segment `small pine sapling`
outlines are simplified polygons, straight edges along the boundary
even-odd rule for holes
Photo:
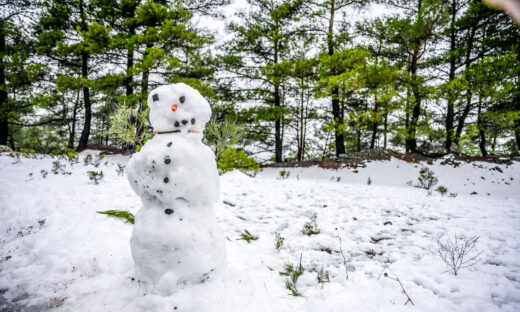
[[[84,166],[90,165],[92,161],[92,156],[91,154],[87,154],[83,160]]]
[[[316,272],[317,274],[317,279],[318,283],[323,283],[330,282],[330,279],[329,272],[325,270],[324,271],[323,264],[320,269],[313,268],[311,271],[312,272]]]
[[[124,172],[125,166],[126,165],[119,164],[118,162],[116,171],[119,176],[122,176]]]
[[[438,179],[433,171],[426,167],[424,167],[420,169],[418,180],[419,182],[418,187],[425,188],[423,189],[429,190],[438,183]]]
[[[281,181],[282,180],[284,180],[289,178],[291,172],[287,170],[281,170],[279,173]]]
[[[438,186],[436,189],[436,191],[440,193],[443,196],[445,196],[448,191],[448,189],[444,186],[440,185],[442,186]]]
[[[368,177],[367,184],[367,185],[371,185],[372,183],[372,181],[370,177]]]
[[[279,272],[280,276],[284,276],[285,280],[286,288],[290,291],[292,296],[302,296],[301,292],[297,288],[297,283],[298,279],[304,272],[301,261],[303,255],[300,255],[300,259],[299,264],[295,266],[291,263],[285,264],[283,271]]]
[[[87,173],[89,177],[90,180],[94,182],[95,185],[99,184],[99,183],[103,178],[103,171],[95,172],[97,171],[88,171]]]
[[[456,198],[458,194],[456,193],[451,193],[450,192],[449,197],[454,198]]]
[[[47,177],[48,173],[48,171],[43,169],[40,171],[40,172],[43,178],[45,179]]]
[[[315,213],[315,215],[311,217],[310,221],[306,222],[303,227],[302,232],[303,234],[308,236],[320,234],[320,230],[317,225],[317,216]]]
[[[250,243],[251,240],[258,240],[259,236],[256,236],[252,234],[247,230],[244,230],[240,235],[241,238],[238,240],[244,240],[248,242],[246,243]]]
[[[279,249],[284,243],[285,238],[281,236],[281,234],[280,233],[276,233],[275,236],[275,245],[276,249]]]

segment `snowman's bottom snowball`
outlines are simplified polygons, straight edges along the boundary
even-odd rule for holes
[[[213,275],[224,269],[226,258],[224,235],[217,222],[211,207],[194,207],[184,202],[176,202],[175,207],[164,207],[159,201],[149,201],[137,212],[131,239],[131,250],[135,265],[137,279],[146,284],[147,291],[156,292],[162,295],[169,295],[185,285],[204,282]],[[168,214],[164,213],[166,209],[172,209],[174,213]]]

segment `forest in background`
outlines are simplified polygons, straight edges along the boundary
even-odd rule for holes
[[[232,5],[228,0],[141,1],[137,0],[70,0],[3,1],[0,6],[0,145],[9,145],[12,149],[49,153],[86,149],[88,144],[117,146],[136,151],[152,134],[147,118],[147,94],[161,84],[183,82],[201,91],[213,108],[213,120],[208,124],[206,136],[219,158],[246,161],[251,155],[261,161],[280,162],[329,158],[367,149],[381,148],[431,155],[460,152],[472,155],[518,155],[520,148],[520,29],[505,13],[490,8],[478,0],[290,0],[247,0],[247,6],[225,17]],[[226,34],[217,34],[215,28],[202,26],[201,20],[225,22]]]

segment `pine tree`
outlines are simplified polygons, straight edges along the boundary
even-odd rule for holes
[[[227,44],[225,61],[227,70],[256,85],[245,94],[247,98],[259,98],[271,107],[258,111],[259,118],[270,121],[274,119],[275,137],[275,159],[277,163],[282,162],[283,145],[282,119],[286,111],[282,97],[282,86],[287,77],[287,64],[282,62],[290,52],[291,42],[297,34],[303,32],[294,23],[301,8],[302,1],[298,0],[288,1],[266,0],[250,0],[252,8],[249,12],[241,12],[237,15],[243,20],[239,23],[230,23],[227,28],[234,34],[234,38]]]

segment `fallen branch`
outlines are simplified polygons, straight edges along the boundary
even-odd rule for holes
[[[396,277],[394,278],[389,276],[385,271],[384,276],[398,282],[402,289],[402,292],[406,295],[407,299],[407,301],[403,304],[406,305],[409,301],[413,306],[414,304],[413,302],[407,293],[403,285],[399,279],[400,278]]]
[[[338,235],[340,246],[340,252],[343,258],[343,263],[345,267],[346,276],[346,280],[350,279],[349,278],[347,265],[347,261],[342,249],[342,241],[341,237],[337,228],[335,228]]]

